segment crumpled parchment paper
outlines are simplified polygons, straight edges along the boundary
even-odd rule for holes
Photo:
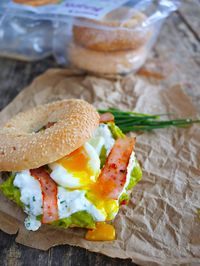
[[[117,234],[117,240],[112,242],[91,242],[84,240],[85,229],[72,229],[64,230],[56,229],[50,226],[44,226],[36,232],[27,231],[23,226],[24,215],[20,208],[0,194],[0,228],[10,234],[18,233],[16,241],[28,246],[44,250],[59,244],[68,244],[83,247],[94,252],[99,252],[112,257],[129,258],[141,265],[181,265],[200,264],[200,221],[197,215],[197,210],[200,206],[200,125],[195,125],[186,129],[179,129],[173,128],[157,130],[149,133],[144,133],[137,136],[136,153],[143,169],[143,179],[132,191],[130,204],[122,207],[114,222]],[[178,85],[171,88],[164,88],[160,85],[152,84],[140,77],[131,75],[121,78],[112,77],[108,78],[81,75],[81,73],[68,70],[53,69],[38,77],[11,102],[0,114],[0,123],[2,124],[18,112],[40,104],[66,98],[82,98],[93,104],[98,108],[116,107],[125,110],[133,110],[145,113],[174,113],[176,117],[195,117],[197,114],[191,102]]]

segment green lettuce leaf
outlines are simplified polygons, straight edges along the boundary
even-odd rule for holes
[[[106,149],[104,145],[101,150],[99,158],[100,158],[100,168],[102,168],[105,163],[107,158],[106,153]]]
[[[38,215],[36,216],[36,220],[41,221],[43,216],[41,213],[40,215]]]
[[[84,228],[95,228],[95,223],[92,216],[87,212],[85,211],[79,211],[66,218],[61,219],[53,222],[51,224],[54,226],[61,228],[65,228],[65,229],[71,226],[71,225]]]
[[[130,190],[131,189],[141,180],[142,176],[142,171],[139,163],[135,157],[135,165],[131,173],[131,175],[129,183],[126,189],[126,190]]]
[[[131,173],[130,180],[128,186],[126,187],[126,191],[130,190],[139,182],[142,177],[142,171],[139,163],[135,157],[135,165]],[[120,196],[119,201],[120,205],[123,201],[129,201],[129,195],[125,192]]]
[[[11,174],[7,179],[7,180],[3,182],[0,186],[0,189],[6,197],[13,201],[19,206],[23,208],[24,208],[24,204],[22,203],[20,199],[21,195],[19,188],[15,187],[13,183],[15,176],[15,174]]]
[[[119,204],[120,204],[124,201],[128,202],[129,200],[129,195],[128,194],[124,192],[124,194],[123,192],[119,199]]]
[[[124,138],[125,136],[121,130],[118,126],[116,126],[114,122],[111,122],[107,123],[107,124],[111,132],[113,137],[115,140],[119,138]]]

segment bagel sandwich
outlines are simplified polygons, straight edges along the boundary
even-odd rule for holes
[[[141,179],[142,173],[134,151],[135,138],[125,136],[115,124],[113,114],[107,113],[100,115],[93,106],[83,100],[71,99],[56,102],[39,106],[27,111],[18,114],[4,125],[0,130],[0,171],[7,172],[7,176],[0,185],[0,189],[5,196],[13,201],[22,208],[27,215],[24,222],[26,229],[36,231],[42,224],[46,224],[61,228],[76,227],[88,228],[94,230],[98,227],[102,230],[100,234],[89,236],[88,240],[114,240],[114,233],[110,232],[109,224],[105,223],[113,220],[117,214],[121,205],[128,203],[130,189]]]

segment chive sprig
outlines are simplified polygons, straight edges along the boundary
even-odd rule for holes
[[[170,114],[157,114],[153,115],[134,112],[128,111],[122,111],[118,109],[114,108],[110,108],[108,109],[99,109],[98,111],[100,114],[109,112],[113,114],[115,118],[115,124],[125,133],[127,133],[133,131],[150,131],[155,129],[172,127],[186,127],[195,123],[200,123],[200,119],[184,118],[186,119],[177,119],[167,120],[161,119],[161,117],[169,115]]]

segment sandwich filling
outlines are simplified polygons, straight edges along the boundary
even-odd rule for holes
[[[31,169],[13,173],[10,176],[0,187],[4,194],[22,207],[27,215],[25,222],[25,227],[29,230],[35,231],[43,224],[51,224],[59,227],[66,228],[72,226],[90,228],[94,228],[96,222],[113,220],[118,212],[120,205],[128,203],[128,192],[141,178],[142,173],[138,162],[133,151],[134,139],[126,137],[116,125],[112,122],[101,123],[95,132],[92,138],[81,147],[70,154],[54,162],[36,169]]]

